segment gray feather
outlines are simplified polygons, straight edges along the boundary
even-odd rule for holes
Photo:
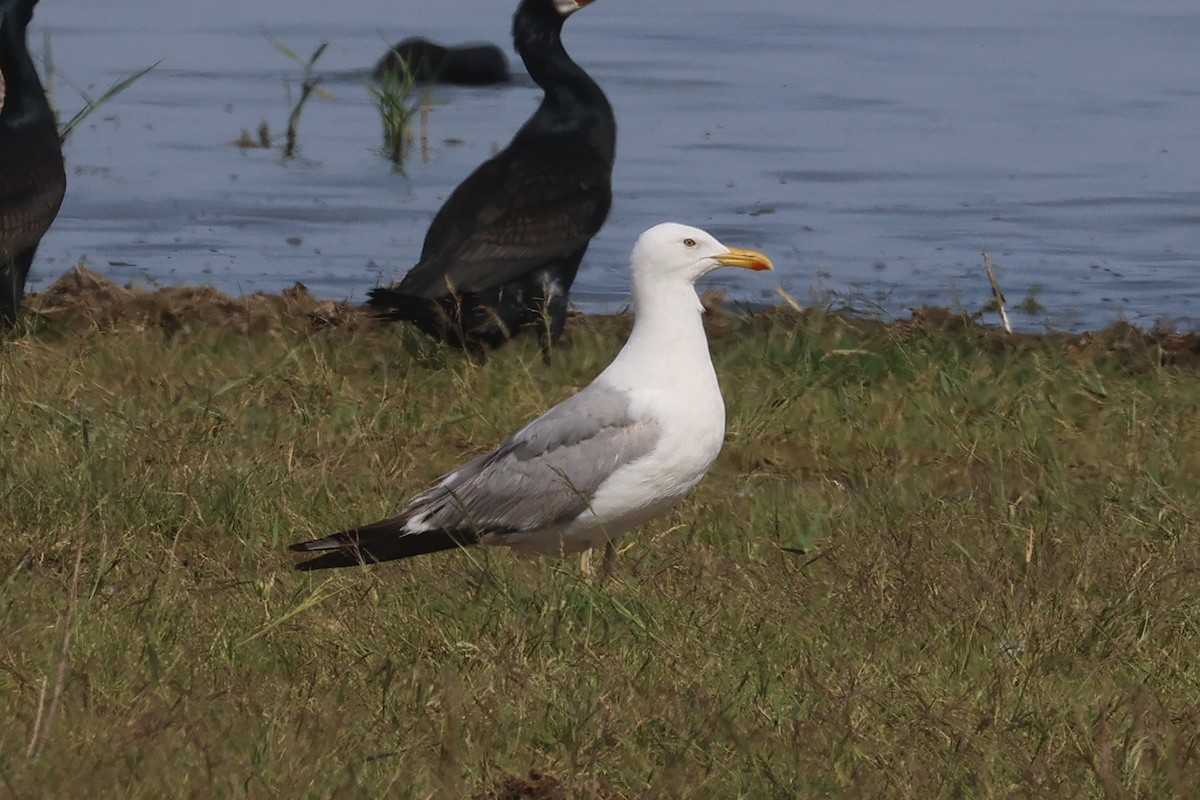
[[[655,420],[633,418],[627,394],[593,384],[528,424],[492,452],[472,460],[414,499],[403,515],[423,529],[473,530],[480,534],[500,534],[533,530],[572,520],[585,511],[599,486],[616,470],[651,452],[659,438],[659,425]]]

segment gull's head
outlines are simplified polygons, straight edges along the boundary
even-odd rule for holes
[[[632,251],[631,267],[635,284],[645,279],[678,278],[690,284],[713,270],[724,266],[744,268],[758,271],[774,269],[769,258],[758,251],[726,246],[710,234],[700,229],[676,223],[662,223],[647,230],[639,237]]]

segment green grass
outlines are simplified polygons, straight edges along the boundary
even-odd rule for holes
[[[1066,354],[1053,341],[1004,347],[975,330],[885,328],[821,315],[726,320],[712,347],[729,409],[727,446],[710,475],[678,510],[626,537],[619,581],[594,586],[571,560],[521,560],[484,548],[332,574],[296,574],[284,545],[386,515],[434,478],[588,382],[620,347],[624,322],[580,323],[546,369],[533,341],[520,341],[478,365],[395,328],[236,335],[218,326],[186,326],[173,335],[130,321],[103,331],[51,322],[0,343],[0,727],[0,785],[12,796],[235,797],[484,797],[506,777],[539,768],[561,779],[571,797],[1191,797],[1200,782],[1200,529],[1200,377],[1190,371]]]

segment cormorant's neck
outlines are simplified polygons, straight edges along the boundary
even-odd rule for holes
[[[3,107],[0,111],[0,126],[11,129],[49,123],[54,125],[54,117],[26,44],[26,20],[17,19],[16,15],[23,12],[16,11],[0,19],[0,72],[3,76],[5,87]]]
[[[547,105],[563,108],[580,107],[595,107],[597,95],[606,107],[607,101],[599,87],[583,69],[570,58],[561,41],[561,34],[564,18],[552,9],[552,4],[526,1],[518,10],[514,18],[513,35],[515,48],[521,57],[531,77],[545,92]]]

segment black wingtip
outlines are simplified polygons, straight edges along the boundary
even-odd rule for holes
[[[288,545],[288,551],[321,555],[294,565],[297,570],[306,571],[357,566],[407,558],[476,544],[479,538],[472,532],[433,530],[410,533],[398,527],[396,519],[392,519],[314,540]]]

